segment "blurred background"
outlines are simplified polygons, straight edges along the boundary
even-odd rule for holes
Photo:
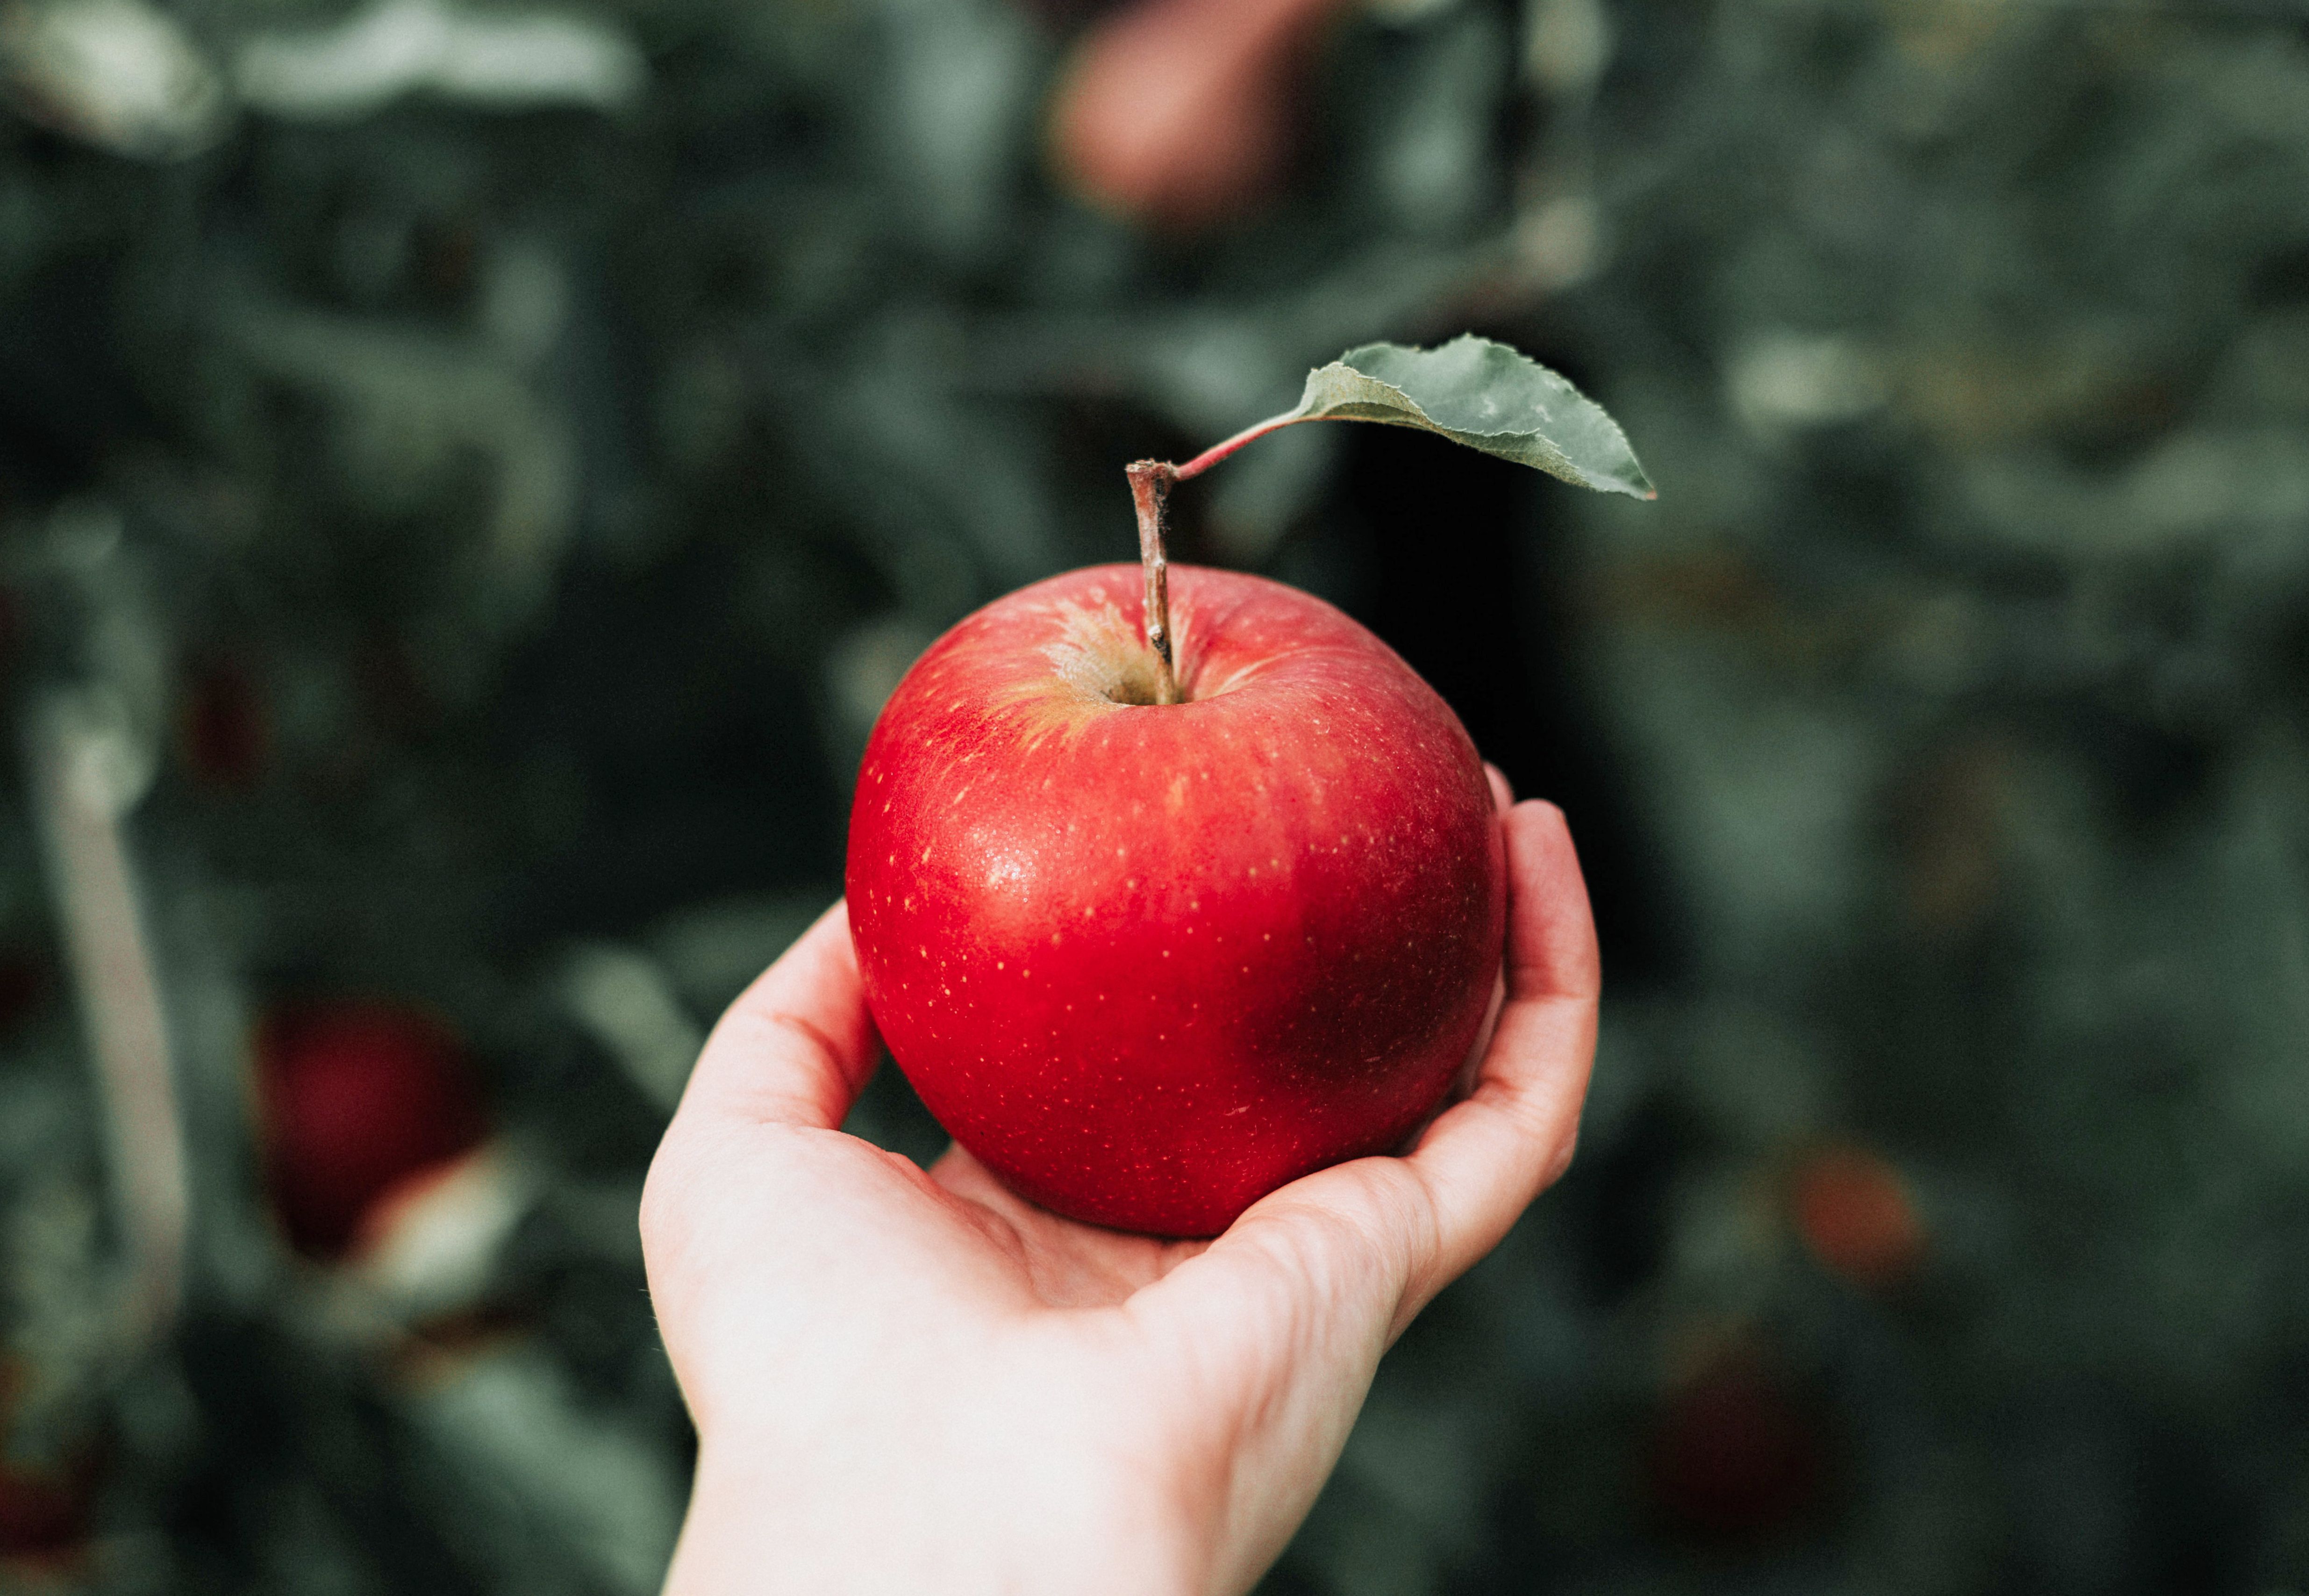
[[[1264,1589],[1275,1596],[1549,1592],[2279,1592],[2309,1585],[2309,14],[2274,0],[0,0],[0,1591],[643,1595],[659,1580],[684,1503],[691,1440],[644,1297],[634,1218],[642,1174],[705,1027],[838,889],[848,782],[878,704],[929,638],[1014,585],[1135,550],[1122,462],[1184,455],[1293,400],[1306,368],[1359,341],[1484,332],[1561,369],[1622,420],[1661,497],[1610,503],[1411,432],[1298,428],[1179,494],[1180,554],[1292,580],[1364,618],[1437,684],[1521,789],[1563,803],[1586,854],[1609,972],[1603,1050],[1578,1167],[1391,1355],[1335,1479]],[[886,1068],[852,1128],[924,1158],[942,1139]]]

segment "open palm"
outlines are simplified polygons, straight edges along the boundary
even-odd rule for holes
[[[1488,1251],[1570,1160],[1594,1044],[1598,964],[1585,890],[1561,814],[1543,802],[1511,806],[1497,775],[1511,897],[1504,999],[1466,1095],[1435,1119],[1404,1157],[1366,1158],[1307,1176],[1266,1197],[1213,1242],[1166,1242],[1072,1222],[1015,1198],[958,1146],[928,1171],[837,1129],[880,1054],[839,904],[733,1005],[709,1041],[651,1171],[642,1215],[649,1278],[666,1344],[700,1434],[698,1478],[670,1592],[1242,1592],[1282,1548],[1336,1459],[1382,1351],[1435,1293]]]

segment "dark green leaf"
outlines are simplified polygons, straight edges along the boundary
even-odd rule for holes
[[[1348,419],[1419,428],[1484,452],[1532,466],[1580,486],[1649,499],[1656,496],[1617,423],[1561,377],[1503,344],[1464,334],[1437,348],[1424,351],[1381,342],[1364,345],[1310,373],[1301,403],[1287,421]]]

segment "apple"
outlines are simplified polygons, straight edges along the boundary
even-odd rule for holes
[[[0,1041],[11,1038],[40,1011],[50,995],[53,981],[47,959],[28,945],[13,943],[0,946]]]
[[[219,790],[246,791],[261,780],[270,750],[271,733],[265,699],[259,681],[236,662],[218,659],[195,671],[186,685],[180,714],[179,739],[183,759],[191,774],[203,785]]]
[[[1789,1214],[1798,1236],[1820,1266],[1858,1287],[1876,1288],[1895,1287],[1914,1275],[1928,1251],[1928,1236],[1912,1189],[1899,1169],[1880,1155],[1860,1145],[1835,1144],[1813,1150],[1794,1169],[1787,1194]]]
[[[1310,1170],[1396,1146],[1436,1106],[1482,1029],[1501,958],[1505,905],[1503,848],[1483,762],[1454,713],[1386,644],[1329,604],[1272,580],[1179,567],[1169,594],[1179,703],[1163,703],[1146,643],[1140,569],[1110,565],[1056,577],[989,604],[937,641],[899,685],[869,738],[856,790],[847,860],[848,907],[868,1001],[891,1054],[945,1129],[1015,1190],[1057,1212],[1120,1228],[1184,1236],[1215,1235],[1266,1193]]]
[[[97,1448],[86,1443],[66,1448],[62,1455],[42,1460],[13,1456],[0,1444],[0,1589],[15,1589],[11,1578],[30,1583],[36,1574],[69,1572],[84,1551],[99,1471]],[[30,1369],[17,1359],[0,1355],[0,1442],[5,1442],[17,1420],[19,1394],[30,1384]]]
[[[85,1542],[91,1482],[82,1474],[48,1471],[0,1460],[0,1577],[6,1574],[5,1563],[50,1564],[71,1561]]]
[[[1562,378],[1503,345],[1465,335],[1431,351],[1367,343],[1309,373],[1300,403],[1177,464],[1143,459],[1125,468],[1138,520],[1140,567],[1096,567],[1049,579],[987,605],[937,641],[899,684],[869,736],[854,795],[846,869],[849,915],[868,1003],[894,1058],[947,1131],[1016,1192],[1061,1214],[1115,1227],[1181,1236],[1212,1236],[1277,1186],[1330,1164],[1395,1148],[1440,1104],[1481,1033],[1500,973],[1506,911],[1503,846],[1485,768],[1450,707],[1375,636],[1319,599],[1254,576],[1182,568],[1173,604],[1163,517],[1171,490],[1281,428],[1336,418],[1417,428],[1598,490],[1654,496],[1618,425]]]
[[[1323,26],[1343,7],[1340,0],[1142,0],[1097,24],[1077,49],[1058,91],[1050,121],[1051,152],[1062,178],[1086,200],[1139,221],[1179,231],[1198,230],[1248,213],[1278,186],[1292,153],[1297,82],[1310,59]]]
[[[1721,1543],[1760,1540],[1778,1534],[1807,1517],[1825,1493],[1831,1446],[1820,1417],[1761,1347],[1735,1343],[1718,1349],[1665,1393],[1650,1439],[1648,1470],[1651,1498],[1671,1526],[1693,1539]]]
[[[281,1006],[267,1016],[256,1037],[255,1064],[268,1190],[289,1239],[298,1251],[322,1259],[341,1257],[357,1241],[373,1208],[413,1178],[443,1167],[481,1143],[488,1125],[456,1037],[443,1022],[421,1009],[389,1001],[344,999]]]

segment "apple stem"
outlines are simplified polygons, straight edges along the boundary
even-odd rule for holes
[[[1157,665],[1154,703],[1167,705],[1180,702],[1168,614],[1165,508],[1169,491],[1177,482],[1193,478],[1261,437],[1309,418],[1295,410],[1254,424],[1199,454],[1181,466],[1145,458],[1125,467],[1137,513],[1145,587],[1143,609],[1146,640]]]
[[[1157,665],[1154,702],[1164,706],[1180,702],[1173,658],[1168,609],[1165,536],[1165,505],[1170,489],[1181,474],[1179,467],[1152,460],[1140,460],[1126,467],[1137,513],[1145,588],[1143,609],[1145,637]]]
[[[1253,425],[1202,452],[1182,465],[1169,468],[1172,482],[1189,480],[1232,455],[1249,443],[1307,418],[1294,410],[1267,419]]]

